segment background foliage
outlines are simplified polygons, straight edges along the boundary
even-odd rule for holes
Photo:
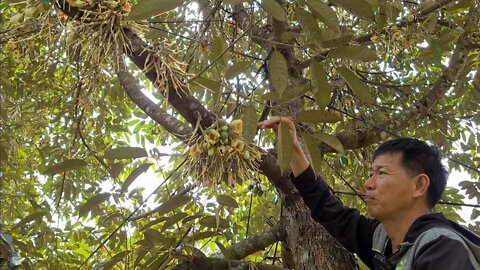
[[[478,1],[385,1],[375,0],[339,1],[249,1],[235,0],[213,1],[88,1],[8,0],[1,2],[0,162],[1,234],[12,237],[2,241],[2,256],[12,257],[11,246],[23,260],[24,269],[76,269],[81,267],[97,269],[169,269],[193,254],[221,254],[228,259],[231,245],[272,228],[280,221],[280,197],[264,173],[250,172],[250,178],[233,187],[223,184],[213,187],[203,186],[184,173],[185,141],[173,131],[200,130],[206,127],[186,117],[169,99],[167,89],[185,89],[216,118],[243,119],[245,130],[254,131],[257,120],[271,114],[295,117],[316,171],[324,175],[334,191],[361,192],[369,168],[371,153],[378,142],[396,136],[411,136],[427,140],[439,146],[450,169],[464,170],[470,178],[460,183],[461,191],[449,187],[443,201],[462,203],[465,195],[480,204],[479,163],[480,40],[477,24],[468,24],[468,20],[478,15]],[[136,102],[119,80],[120,55],[135,47],[133,36],[119,34],[122,27],[130,29],[146,42],[161,66],[148,69],[127,61],[127,69],[140,83],[142,90],[157,106],[176,119],[177,130],[161,124]],[[458,206],[441,205],[437,208],[454,220],[467,222],[472,230],[480,231],[479,208],[474,209],[470,220],[461,220]],[[248,256],[246,260],[274,264],[281,249],[277,242]],[[266,149],[273,144],[273,133],[256,135],[253,143]],[[289,148],[281,140],[277,145],[281,169],[286,169]],[[365,210],[359,197],[339,194],[345,204]],[[165,75],[153,83],[148,75],[152,70]],[[456,56],[461,48],[463,62],[457,65]]]

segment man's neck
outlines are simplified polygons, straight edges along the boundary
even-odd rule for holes
[[[418,218],[422,216],[431,213],[426,209],[420,209],[417,211],[410,211],[403,215],[399,214],[399,215],[391,219],[381,221],[391,241],[392,247],[392,253],[395,253],[398,249],[398,244],[403,242],[408,231],[412,225]]]

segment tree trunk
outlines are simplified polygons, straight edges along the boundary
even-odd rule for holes
[[[284,202],[283,218],[287,221],[287,244],[292,253],[294,265],[288,265],[292,268],[297,269],[336,269],[356,269],[356,262],[352,254],[345,249],[336,239],[327,232],[325,228],[311,218],[310,212],[303,202],[299,194],[295,193],[288,196]]]

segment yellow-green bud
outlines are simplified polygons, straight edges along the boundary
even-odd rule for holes
[[[10,18],[9,22],[10,24],[14,24],[23,22],[24,16],[24,14],[22,13],[18,13],[14,15]]]
[[[30,8],[26,8],[24,11],[25,17],[33,17],[37,12],[37,8],[35,7],[28,7]]]
[[[73,31],[67,36],[66,41],[67,45],[70,45],[78,39],[78,36],[76,32]]]
[[[229,137],[228,132],[221,132],[221,137],[223,140],[228,139],[228,135]]]
[[[213,156],[215,154],[215,150],[212,148],[210,149],[209,149],[207,153],[209,157],[210,156]]]
[[[87,4],[86,2],[81,0],[77,0],[75,3],[75,6],[79,8],[84,8],[88,5]]]
[[[44,12],[48,10],[49,8],[49,6],[42,1],[40,1],[40,3],[36,5],[37,10],[41,13],[42,12]]]
[[[218,122],[219,126],[224,126],[228,123],[225,122],[227,121],[223,119],[218,119]]]
[[[229,129],[228,125],[225,125],[221,127],[221,130],[224,131],[228,131]]]
[[[113,9],[117,7],[118,6],[118,2],[116,1],[104,1],[105,4],[108,9]]]

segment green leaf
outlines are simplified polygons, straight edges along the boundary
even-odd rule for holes
[[[184,218],[188,216],[188,214],[183,212],[182,212],[175,214],[168,218],[165,222],[162,227],[162,230],[166,230],[167,229]]]
[[[317,139],[325,143],[330,146],[338,152],[343,153],[344,151],[343,145],[337,137],[329,134],[323,133],[315,133],[313,136]]]
[[[318,146],[316,143],[314,138],[310,135],[306,134],[302,134],[302,137],[305,142],[307,148],[311,159],[312,165],[317,175],[321,172],[322,162],[322,155]]]
[[[148,164],[143,164],[138,167],[131,172],[131,174],[130,174],[122,185],[120,191],[120,193],[123,193],[128,190],[128,188],[139,175],[145,172],[149,169],[152,164],[150,163],[146,163]]]
[[[83,204],[79,210],[79,217],[83,217],[87,215],[92,209],[108,199],[109,198],[111,194],[109,193],[103,193],[92,196],[84,205]]]
[[[182,5],[186,0],[140,0],[137,5],[133,6],[127,18],[130,20],[142,20],[167,12],[176,8]]]
[[[237,76],[247,71],[251,63],[247,61],[243,62],[238,62],[229,67],[225,72],[225,78],[228,80],[232,79]]]
[[[244,110],[242,118],[243,124],[243,135],[245,143],[248,144],[252,143],[254,138],[257,131],[257,125],[258,121],[257,119],[255,106],[252,104],[248,106],[244,109]]]
[[[480,64],[479,67],[478,65],[476,69],[475,73],[476,72],[474,77],[473,80],[472,84],[476,90],[480,92]]]
[[[124,253],[123,256],[124,257],[119,257],[116,255],[111,259],[107,261],[104,261],[98,264],[91,268],[91,270],[110,269],[114,268],[112,267],[114,266],[126,256],[126,252],[125,251],[118,254]]]
[[[235,199],[227,195],[218,195],[216,199],[219,204],[234,208],[238,208],[239,206]]]
[[[344,32],[338,33],[333,30],[329,29],[325,29],[322,34],[322,36],[323,40],[322,40],[321,44],[323,48],[328,48],[339,47],[345,45],[347,45],[353,38],[353,33],[349,32]]]
[[[280,36],[280,41],[283,43],[288,43],[292,40],[298,37],[299,35],[299,33],[290,31],[284,31],[286,32],[282,32],[282,34]]]
[[[157,218],[149,222],[139,230],[141,231],[145,231],[150,228],[154,225],[155,225],[168,219],[167,218],[166,216],[162,216],[162,217]]]
[[[369,87],[362,81],[351,71],[348,68],[344,67],[338,67],[337,70],[338,74],[344,79],[352,90],[356,97],[363,102],[368,105],[372,105],[376,102],[374,98],[371,94]]]
[[[331,7],[319,1],[315,0],[306,2],[313,15],[323,22],[326,26],[338,32],[340,31],[339,21],[335,12]]]
[[[335,123],[341,120],[340,116],[334,113],[328,111],[320,110],[307,110],[297,114],[296,119],[297,121],[304,122],[309,122],[316,123],[320,122],[325,123]]]
[[[283,8],[277,1],[273,0],[262,0],[261,3],[262,6],[266,11],[268,13],[275,19],[279,21],[285,21],[286,19],[285,11]]]
[[[34,220],[40,219],[46,215],[46,213],[42,211],[40,212],[36,212],[28,215],[24,218],[19,221],[14,227],[15,228],[20,228],[25,225]]]
[[[199,224],[205,227],[223,229],[225,229],[229,227],[229,223],[226,219],[220,218],[218,218],[214,216],[205,216],[199,220]]]
[[[365,62],[378,60],[378,58],[375,52],[369,48],[364,46],[342,46],[344,47],[340,47],[336,48],[329,52],[328,56],[331,58],[335,58],[352,60],[365,61]]]
[[[293,140],[289,129],[286,124],[280,123],[278,129],[277,155],[277,162],[282,174],[288,169],[291,159],[293,151]]]
[[[374,21],[375,19],[374,14],[371,7],[370,7],[369,3],[364,0],[332,0],[333,3],[338,5],[343,8],[360,18],[370,21]]]
[[[162,233],[157,230],[149,228],[150,229],[145,230],[144,233],[144,238],[149,241],[153,243],[160,243],[164,242],[166,238],[165,237]]]
[[[110,168],[109,172],[112,178],[117,178],[124,168],[124,164],[121,162],[116,162],[110,166]]]
[[[321,108],[319,109],[323,109],[330,104],[332,89],[331,85],[327,82],[327,75],[322,66],[319,62],[312,61],[310,68],[311,68],[311,82],[313,89],[314,96],[316,104]]]
[[[472,211],[471,218],[472,222],[473,220],[477,220],[477,219],[480,215],[480,210],[474,209]]]
[[[220,36],[216,36],[213,40],[213,42],[211,52],[209,57],[211,62],[217,61],[222,67],[225,67],[229,59],[229,54],[227,53],[228,47],[228,45],[224,37]]]
[[[196,233],[186,238],[184,242],[188,243],[189,242],[193,241],[193,242],[204,239],[209,238],[220,235],[220,233],[216,231],[204,231],[202,232]]]
[[[69,159],[59,163],[51,166],[46,169],[43,173],[43,174],[48,175],[54,175],[60,173],[67,172],[65,171],[75,170],[86,166],[88,164],[84,161],[79,159]]]
[[[202,77],[198,77],[194,79],[192,83],[196,84],[202,87],[204,87],[210,90],[214,93],[218,93],[220,91],[221,81],[219,80],[216,81],[212,80]]]
[[[225,246],[218,241],[215,241],[216,244],[219,248],[224,256],[224,257],[227,261],[230,260],[230,255],[231,257],[230,251],[226,248],[225,247]]]
[[[190,197],[186,195],[181,195],[183,196],[175,196],[171,198],[166,201],[160,206],[157,209],[158,214],[161,215],[165,214],[182,206],[191,201]]]
[[[281,97],[286,88],[288,83],[288,68],[287,63],[283,55],[279,51],[275,50],[271,54],[268,63],[271,79],[272,84],[279,95]]]
[[[104,158],[109,159],[134,159],[143,157],[147,157],[148,155],[147,151],[143,148],[139,147],[117,147],[119,148],[111,149],[105,151]]]
[[[248,1],[246,0],[223,0],[221,1],[225,4],[228,4],[233,6],[241,4],[244,2]]]
[[[276,105],[279,105],[283,103],[291,101],[304,95],[309,91],[312,89],[306,84],[302,84],[284,93],[283,92],[283,96],[279,96],[278,93],[274,92],[269,92],[261,96],[262,101],[263,100],[271,100],[276,102]]]
[[[299,7],[296,7],[295,10],[296,17],[299,22],[306,31],[309,37],[310,37],[314,40],[309,42],[311,43],[316,42],[320,44],[323,40],[323,35],[321,29],[320,29],[316,20],[313,15],[309,12]]]
[[[198,218],[204,217],[206,215],[200,214],[194,214],[196,215],[192,215],[187,217],[182,221],[183,223],[184,224],[188,222],[192,221]]]

